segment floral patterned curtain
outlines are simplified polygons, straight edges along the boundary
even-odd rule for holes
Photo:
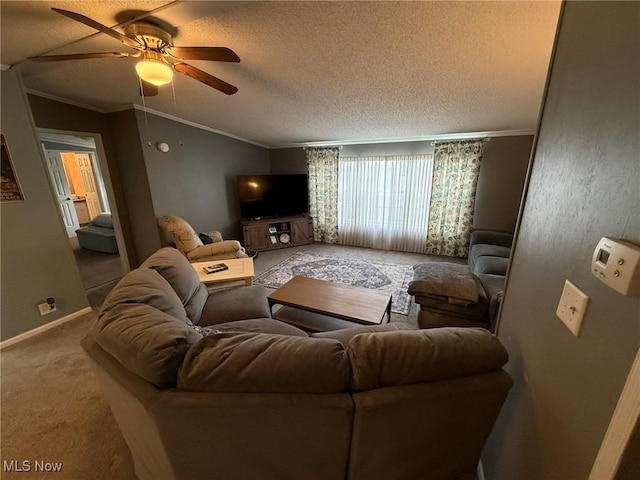
[[[442,255],[464,257],[468,256],[468,248],[473,219],[475,196],[480,165],[485,140],[438,143],[435,148],[433,180],[430,204],[430,213],[426,253],[436,255]]]
[[[338,239],[338,163],[339,151],[338,147],[320,148],[309,148],[305,149],[307,155],[309,190],[310,214],[313,220],[314,234],[314,240],[329,243],[336,243]]]

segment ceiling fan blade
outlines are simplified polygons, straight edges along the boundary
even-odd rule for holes
[[[216,89],[228,95],[233,95],[238,91],[237,87],[227,83],[193,66],[183,63],[178,63],[173,66],[175,70],[186,75],[187,76]]]
[[[174,57],[187,60],[204,60],[213,61],[236,62],[240,62],[240,59],[235,52],[226,47],[170,47],[170,54]]]
[[[52,8],[52,10],[79,22],[91,27],[116,39],[128,46],[134,48],[138,49],[142,46],[138,42],[106,26],[81,14],[57,8]]]
[[[50,62],[57,61],[76,60],[86,59],[101,58],[114,58],[112,57],[120,58],[129,57],[130,55],[126,53],[120,52],[100,52],[98,53],[68,54],[62,55],[38,56],[27,58],[30,60],[40,62]]]
[[[158,87],[150,83],[143,80],[140,80],[141,85],[140,90],[139,92],[141,96],[147,97],[154,96],[158,95],[159,90]]]

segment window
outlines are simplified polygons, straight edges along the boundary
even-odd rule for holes
[[[338,192],[338,241],[342,244],[403,251],[424,252],[428,226],[430,194],[433,168],[433,156],[429,154],[407,156],[339,157]]]

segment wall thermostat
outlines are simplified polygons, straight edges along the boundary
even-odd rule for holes
[[[640,246],[634,244],[625,240],[615,239],[603,237],[598,244],[593,255],[591,272],[599,279],[609,287],[624,295],[636,295],[640,293]]]
[[[169,146],[167,143],[163,142],[159,142],[158,144],[157,142],[157,149],[162,152],[165,153],[169,151]]]

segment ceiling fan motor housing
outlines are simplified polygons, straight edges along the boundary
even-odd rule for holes
[[[153,23],[145,22],[137,22],[124,27],[124,32],[127,37],[134,39],[148,48],[158,51],[164,51],[165,48],[173,46],[171,35],[167,32]]]

